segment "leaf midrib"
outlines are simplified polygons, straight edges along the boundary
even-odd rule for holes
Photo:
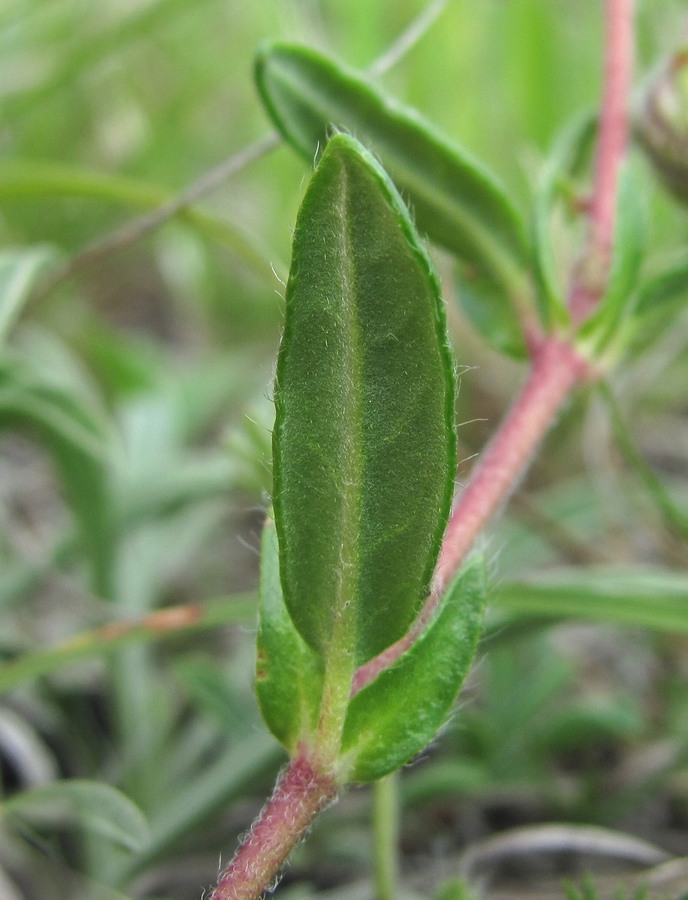
[[[352,217],[348,170],[345,161],[342,166],[342,186],[337,212],[341,225],[340,232],[343,244],[342,307],[346,324],[346,339],[343,345],[346,351],[343,355],[344,377],[350,387],[346,392],[346,409],[344,416],[348,426],[346,449],[346,471],[341,473],[342,497],[341,534],[337,580],[338,593],[335,604],[329,653],[341,656],[354,655],[356,647],[356,608],[359,597],[361,559],[360,528],[362,501],[363,444],[362,360],[361,337],[357,298],[357,274],[352,251],[354,240],[351,229]]]

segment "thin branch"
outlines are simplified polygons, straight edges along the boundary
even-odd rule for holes
[[[589,222],[587,238],[579,263],[575,271],[568,304],[575,323],[583,322],[592,313],[604,290],[608,277],[611,259],[616,212],[619,174],[626,151],[629,128],[629,111],[634,52],[634,0],[605,0],[605,67],[594,188],[589,207]]]
[[[238,152],[233,154],[205,173],[196,181],[176,196],[152,211],[136,218],[101,238],[97,239],[80,251],[52,275],[41,287],[41,296],[45,295],[71,276],[104,258],[137,242],[220,186],[231,177],[278,146],[281,140],[277,133],[272,133],[252,143]]]
[[[0,694],[12,689],[25,681],[46,675],[69,663],[88,657],[100,655],[132,642],[158,640],[206,628],[216,628],[220,625],[249,621],[255,613],[255,595],[247,593],[196,603],[165,608],[134,620],[122,620],[109,623],[97,628],[74,635],[50,647],[26,653],[0,666]]]
[[[426,33],[434,22],[441,15],[450,0],[432,0],[399,36],[391,46],[368,67],[368,73],[374,77],[378,77],[392,68]]]

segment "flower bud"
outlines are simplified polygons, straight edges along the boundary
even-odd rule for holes
[[[683,202],[688,203],[688,48],[675,53],[650,80],[647,84],[636,120],[637,134],[657,173],[675,196]]]

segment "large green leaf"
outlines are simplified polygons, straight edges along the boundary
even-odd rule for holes
[[[296,225],[291,272],[286,294],[286,323],[277,365],[274,443],[274,507],[280,550],[281,579],[286,605],[298,631],[309,645],[325,656],[334,646],[355,665],[363,663],[403,635],[413,620],[426,594],[450,506],[456,455],[454,424],[455,383],[438,282],[397,191],[376,160],[352,137],[337,134],[328,144],[306,193]]]
[[[423,750],[443,724],[474,657],[481,629],[485,592],[484,564],[481,558],[473,558],[457,576],[447,591],[441,611],[425,632],[400,659],[395,665],[383,671],[374,681],[355,696],[349,706],[342,740],[342,759],[350,781],[370,781],[396,770]]]
[[[256,689],[261,712],[271,731],[290,752],[294,750],[300,738],[314,731],[322,689],[322,670],[317,657],[305,643],[295,628],[284,604],[279,575],[279,552],[274,522],[268,520],[264,529],[261,553],[261,577],[257,655]]]
[[[402,193],[410,199],[418,227],[432,239],[505,286],[505,299],[521,296],[524,290],[523,271],[527,254],[524,224],[497,180],[475,159],[434,130],[419,114],[386,97],[363,76],[308,48],[276,43],[264,47],[256,61],[256,82],[269,114],[286,139],[309,161],[325,144],[334,127],[354,134],[377,153]]]

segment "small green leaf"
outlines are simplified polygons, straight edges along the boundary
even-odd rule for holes
[[[620,323],[632,310],[635,300],[635,291],[645,246],[645,213],[638,186],[631,174],[630,170],[625,167],[620,180],[615,230],[613,242],[611,267],[606,289],[595,312],[579,331],[582,339],[591,341],[596,352],[602,351],[616,335]]]
[[[259,91],[273,122],[295,149],[309,161],[324,147],[333,127],[351,132],[377,153],[402,193],[409,198],[418,227],[431,238],[503,285],[505,299],[523,294],[527,250],[524,224],[500,184],[480,163],[433,129],[418,113],[386,97],[362,75],[308,48],[277,43],[266,46],[256,60],[256,78]]]
[[[454,421],[455,382],[438,281],[397,191],[375,159],[353,138],[339,134],[330,141],[311,180],[296,224],[291,271],[286,293],[286,322],[278,359],[275,389],[276,417],[274,432],[274,501],[284,599],[294,625],[307,643],[323,657],[332,652],[358,666],[404,635],[426,595],[450,507],[456,456]]]
[[[462,570],[448,589],[439,614],[420,637],[395,665],[385,670],[351,700],[345,722],[342,745],[342,761],[349,780],[363,782],[380,778],[405,764],[425,748],[443,724],[474,657],[481,629],[485,595],[485,574],[482,558],[473,558]]]
[[[261,712],[272,733],[290,752],[294,750],[299,740],[315,730],[322,688],[322,668],[318,659],[296,630],[284,604],[279,575],[279,550],[274,522],[268,521],[264,527],[261,555],[261,576],[257,654],[256,689]]]
[[[45,265],[51,261],[53,254],[48,247],[34,247],[0,251],[0,348],[4,344],[13,325],[30,295],[30,291],[37,276]]]
[[[515,305],[505,301],[503,287],[488,275],[475,271],[465,270],[457,276],[459,301],[465,314],[478,333],[495,349],[519,359],[526,358],[527,352],[522,325],[523,317],[518,314]]]
[[[564,326],[570,321],[566,304],[568,266],[557,266],[557,259],[566,258],[565,248],[556,246],[556,236],[561,229],[557,226],[557,209],[566,196],[574,191],[573,180],[579,173],[589,155],[589,151],[596,131],[596,118],[588,114],[565,128],[557,139],[541,173],[535,198],[533,224],[534,265],[538,291],[537,298],[542,323],[548,329],[559,325]]]
[[[0,806],[0,812],[8,816],[14,815],[37,825],[62,826],[72,822],[134,851],[141,850],[147,843],[149,834],[148,825],[140,809],[121,792],[106,784],[82,780],[67,780],[54,782],[18,793]]]
[[[637,354],[649,348],[657,337],[681,315],[688,306],[688,257],[684,257],[661,273],[649,279],[642,285],[637,293],[633,313],[626,326],[624,337],[624,345],[630,348],[630,353]]]
[[[684,258],[660,274],[647,281],[640,289],[635,307],[635,314],[643,317],[665,312],[672,313],[688,306],[688,256]]]

